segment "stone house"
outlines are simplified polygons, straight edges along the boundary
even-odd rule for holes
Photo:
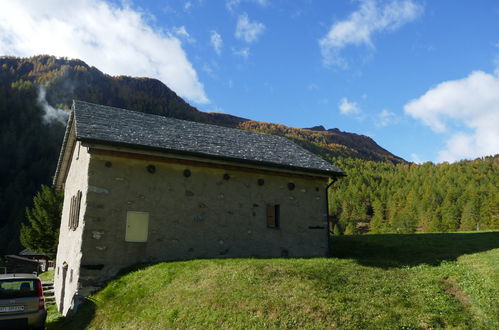
[[[244,257],[305,257],[326,256],[328,252],[328,232],[327,187],[331,180],[343,175],[342,171],[287,139],[282,137],[170,118],[83,102],[74,100],[54,179],[54,186],[65,193],[56,264],[55,283],[56,301],[60,311],[65,314],[74,309],[81,297],[87,295],[115,275],[122,268],[141,262],[203,258]]]

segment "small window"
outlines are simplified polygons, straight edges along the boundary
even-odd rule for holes
[[[268,204],[267,205],[267,227],[270,228],[279,228],[280,226],[280,205]]]
[[[145,212],[131,211],[127,211],[127,219],[126,230],[125,241],[130,242],[146,242],[148,238],[148,231],[149,213]]]
[[[69,217],[69,227],[71,230],[75,230],[78,226],[79,224],[79,220],[81,201],[82,194],[79,190],[76,195],[71,198]]]

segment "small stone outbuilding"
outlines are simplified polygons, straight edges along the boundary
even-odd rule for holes
[[[250,257],[322,257],[328,255],[328,235],[327,185],[333,179],[343,175],[342,171],[286,138],[159,116],[78,101],[74,101],[65,136],[54,180],[55,188],[64,190],[64,201],[55,273],[55,292],[58,308],[64,315],[74,309],[80,299],[97,288],[123,268],[138,263],[199,258]]]

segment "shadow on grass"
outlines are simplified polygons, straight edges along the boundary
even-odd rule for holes
[[[332,257],[347,259],[355,259],[359,264],[369,266],[384,268],[394,268],[424,264],[437,266],[444,261],[454,261],[460,256],[499,248],[499,232],[460,233],[403,234],[358,235],[332,236]]]
[[[64,329],[85,329],[89,325],[95,314],[96,307],[95,304],[91,299],[85,298],[74,315],[66,317],[61,316],[57,318],[47,322],[46,327],[47,330]],[[57,313],[56,310],[52,312]]]

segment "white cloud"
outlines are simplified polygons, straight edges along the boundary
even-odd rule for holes
[[[216,75],[212,66],[206,63],[204,65],[203,63],[202,70],[205,72],[211,77],[214,78],[216,78]]]
[[[185,2],[184,6],[184,10],[187,11],[189,11],[192,6],[192,2],[190,1],[186,1],[188,2]]]
[[[409,22],[417,18],[422,12],[422,7],[411,0],[405,0],[401,1],[393,0],[386,4],[379,4],[374,0],[363,0],[358,10],[350,14],[348,19],[334,23],[325,37],[319,40],[323,60],[326,65],[335,65],[344,68],[348,66],[347,62],[341,55],[341,50],[345,47],[351,45],[359,46],[362,45],[372,48],[374,47],[372,40],[373,34],[386,31],[392,31]]]
[[[235,49],[233,48],[232,50],[234,55],[240,56],[244,58],[248,58],[250,53],[249,50],[249,48]]]
[[[398,122],[398,119],[395,113],[391,112],[386,109],[383,109],[377,116],[376,121],[376,125],[381,127],[385,127],[389,125],[394,124]]]
[[[356,102],[349,102],[347,98],[343,97],[340,101],[339,105],[339,109],[342,115],[357,115],[361,114],[361,110],[358,106]]]
[[[149,25],[144,14],[125,5],[115,6],[100,0],[47,1],[27,0],[25,1],[0,1],[0,54],[18,56],[31,56],[37,54],[48,54],[80,59],[112,75],[148,76],[159,79],[180,95],[198,103],[209,103],[203,87],[178,38],[158,31]]]
[[[194,43],[195,41],[195,39],[190,36],[185,27],[186,26],[181,26],[179,27],[175,27],[173,30],[174,34],[190,43]]]
[[[216,31],[211,31],[210,42],[216,53],[219,55],[221,54],[222,44],[223,46],[223,41],[221,35]]]
[[[407,103],[404,107],[405,112],[414,118],[419,119],[437,133],[447,133],[449,137],[446,142],[446,149],[439,152],[438,161],[455,161],[467,158],[474,158],[499,153],[499,104],[499,77],[480,71],[474,71],[466,78],[444,82],[429,90],[422,96]]]
[[[250,21],[247,14],[245,13],[240,15],[237,22],[235,35],[237,39],[241,39],[248,43],[256,41],[265,30],[265,24],[255,21]]]

